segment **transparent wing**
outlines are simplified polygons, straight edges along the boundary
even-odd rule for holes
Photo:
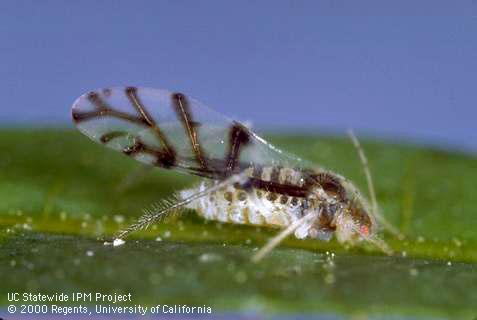
[[[132,157],[147,164],[178,170],[215,179],[222,179],[247,167],[254,166],[282,166],[303,167],[305,162],[294,156],[287,154],[276,148],[238,122],[226,118],[197,101],[182,94],[159,89],[126,87],[116,87],[93,91],[83,95],[76,100],[72,109],[72,117],[79,130],[93,140]]]

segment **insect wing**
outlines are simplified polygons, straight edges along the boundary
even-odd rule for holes
[[[80,131],[95,141],[128,155],[146,164],[179,170],[211,178],[219,179],[250,166],[300,166],[304,164],[301,160],[274,147],[242,124],[231,120],[210,109],[198,101],[181,94],[158,89],[126,87],[116,87],[114,88],[100,89],[83,95],[76,100],[72,109],[72,117]]]

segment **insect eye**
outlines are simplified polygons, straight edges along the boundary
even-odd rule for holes
[[[369,227],[365,225],[362,225],[360,228],[360,233],[362,233],[362,234],[367,236],[368,234],[369,236]]]

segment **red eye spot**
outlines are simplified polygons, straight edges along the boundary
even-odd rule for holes
[[[368,226],[364,225],[363,224],[360,228],[360,231],[362,234],[367,236],[369,234],[369,230]]]

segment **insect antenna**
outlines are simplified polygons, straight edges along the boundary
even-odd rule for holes
[[[160,220],[167,215],[180,209],[191,202],[196,200],[220,189],[228,185],[234,184],[236,183],[245,184],[247,179],[246,173],[242,173],[234,175],[204,190],[184,199],[180,200],[175,197],[163,200],[152,207],[152,209],[146,210],[142,216],[136,222],[120,232],[116,235],[116,239],[123,239],[133,232],[147,228],[151,224]]]
[[[311,212],[301,218],[297,220],[285,229],[283,230],[274,237],[270,239],[268,243],[264,246],[251,258],[252,262],[257,263],[263,259],[267,255],[276,247],[288,236],[298,228],[306,222],[317,216],[316,212],[311,211]],[[321,209],[318,214],[319,216],[321,213]]]
[[[368,191],[370,196],[372,207],[372,213],[382,224],[386,229],[399,239],[403,239],[404,235],[400,233],[398,229],[391,224],[379,211],[378,204],[376,198],[375,190],[372,177],[369,166],[368,161],[363,149],[353,131],[354,130],[349,129],[348,134],[352,142],[358,153],[360,160],[361,161],[367,182],[368,187]]]

